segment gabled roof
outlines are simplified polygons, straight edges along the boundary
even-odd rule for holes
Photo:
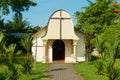
[[[46,35],[42,38],[45,39],[73,39],[78,40],[79,39],[76,35],[74,31],[74,27],[72,19],[70,15],[67,11],[61,9],[56,11],[50,16],[47,27],[47,31]]]
[[[70,15],[67,11],[61,9],[56,11],[50,16],[47,26],[39,30],[37,33],[33,34],[34,39],[35,38],[38,37],[42,37],[44,40],[49,39],[71,39],[78,40],[79,39],[75,33],[74,31],[74,27],[72,19]]]
[[[41,37],[45,35],[47,31],[47,26],[46,26],[42,28],[37,32],[32,35],[33,39],[34,38],[41,36]]]

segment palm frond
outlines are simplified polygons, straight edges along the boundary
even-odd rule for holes
[[[4,34],[0,32],[0,42],[3,40],[4,36]]]
[[[90,3],[88,4],[92,4],[94,3],[90,0],[85,0],[88,2]]]

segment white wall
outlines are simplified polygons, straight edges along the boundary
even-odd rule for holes
[[[76,30],[75,31],[76,35],[79,37],[79,40],[77,44],[77,61],[82,62],[80,61],[85,61],[85,49],[84,36],[83,34]]]
[[[65,46],[65,63],[74,63],[73,50],[73,41],[71,40],[64,40]]]
[[[42,62],[43,61],[43,42],[40,36],[39,38],[33,40],[32,55],[34,56],[34,58],[37,62]],[[36,45],[36,42],[37,42],[37,45]],[[36,47],[37,46],[37,47]]]
[[[53,56],[52,49],[52,45],[55,40],[48,40],[47,45],[48,43],[47,47],[48,45],[48,54],[47,52],[49,61],[51,64],[53,61]]]

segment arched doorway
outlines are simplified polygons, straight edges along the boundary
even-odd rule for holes
[[[61,40],[55,40],[53,43],[52,47],[53,49],[53,61],[58,60],[64,60],[65,58],[65,45],[63,41]]]

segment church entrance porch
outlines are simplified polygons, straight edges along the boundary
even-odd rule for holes
[[[44,42],[46,42],[46,46],[44,48],[44,53],[45,51],[44,55],[45,53],[44,57],[45,56],[44,60],[45,58],[45,64],[46,62],[51,63],[55,62],[56,64],[56,62],[61,63],[75,63],[76,61],[76,46],[75,42],[77,41],[71,40],[66,40],[60,39],[56,39],[54,40],[48,40]]]
[[[53,55],[52,59],[53,57],[53,61],[64,61],[65,57],[65,45],[63,41],[61,40],[55,40],[53,43],[52,47],[53,51],[52,50]]]

